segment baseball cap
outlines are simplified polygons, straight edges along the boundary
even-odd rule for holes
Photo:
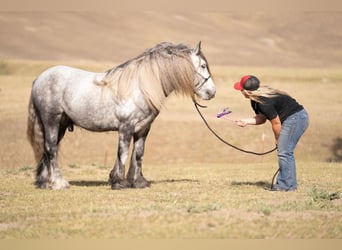
[[[258,89],[260,85],[260,82],[257,77],[256,77],[252,75],[246,75],[242,77],[240,81],[235,83],[234,86],[235,89],[238,90],[246,90],[253,91]]]

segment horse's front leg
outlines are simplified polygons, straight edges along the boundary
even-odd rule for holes
[[[134,128],[130,126],[121,126],[119,129],[119,143],[118,147],[117,158],[115,162],[114,167],[111,171],[109,176],[109,180],[112,189],[120,189],[127,188],[131,187],[130,183],[125,179],[125,163],[127,159],[129,151],[130,142],[133,134]]]
[[[144,152],[145,143],[150,127],[149,127],[144,131],[139,133],[135,133],[134,136],[134,146],[131,159],[130,166],[127,176],[127,180],[130,182],[132,187],[137,188],[142,188],[149,187],[151,183],[145,179],[142,173],[142,160]]]

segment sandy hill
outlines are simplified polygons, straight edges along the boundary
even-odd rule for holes
[[[126,12],[122,13],[114,12],[0,12],[0,60],[12,59],[53,60],[73,60],[106,61],[121,63],[162,41],[181,42],[194,46],[201,39],[203,43],[203,50],[211,64],[220,65],[253,66],[317,67],[336,66],[342,63],[342,12],[318,12],[268,13],[235,12],[219,13],[173,13],[151,12]]]

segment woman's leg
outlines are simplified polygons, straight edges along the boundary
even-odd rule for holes
[[[296,168],[296,164],[294,156],[294,150],[300,138],[305,131],[308,126],[309,120],[307,112],[304,110],[296,113],[289,117],[283,122],[281,131],[280,136],[278,140],[278,159],[279,167],[280,171],[277,180],[277,188],[281,190],[293,190],[297,188]]]

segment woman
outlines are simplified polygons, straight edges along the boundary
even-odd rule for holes
[[[294,150],[298,141],[307,128],[309,123],[309,119],[308,114],[304,108],[294,99],[286,93],[266,86],[260,86],[260,82],[257,77],[251,75],[247,75],[241,78],[240,82],[236,82],[233,87],[237,90],[240,90],[245,97],[251,100],[251,105],[256,115],[251,118],[240,119],[235,121],[238,126],[244,127],[247,125],[259,125],[265,123],[267,119],[271,122],[278,154],[279,174],[277,178],[277,183],[270,191],[288,191],[297,189],[296,171],[296,167],[294,155]]]

